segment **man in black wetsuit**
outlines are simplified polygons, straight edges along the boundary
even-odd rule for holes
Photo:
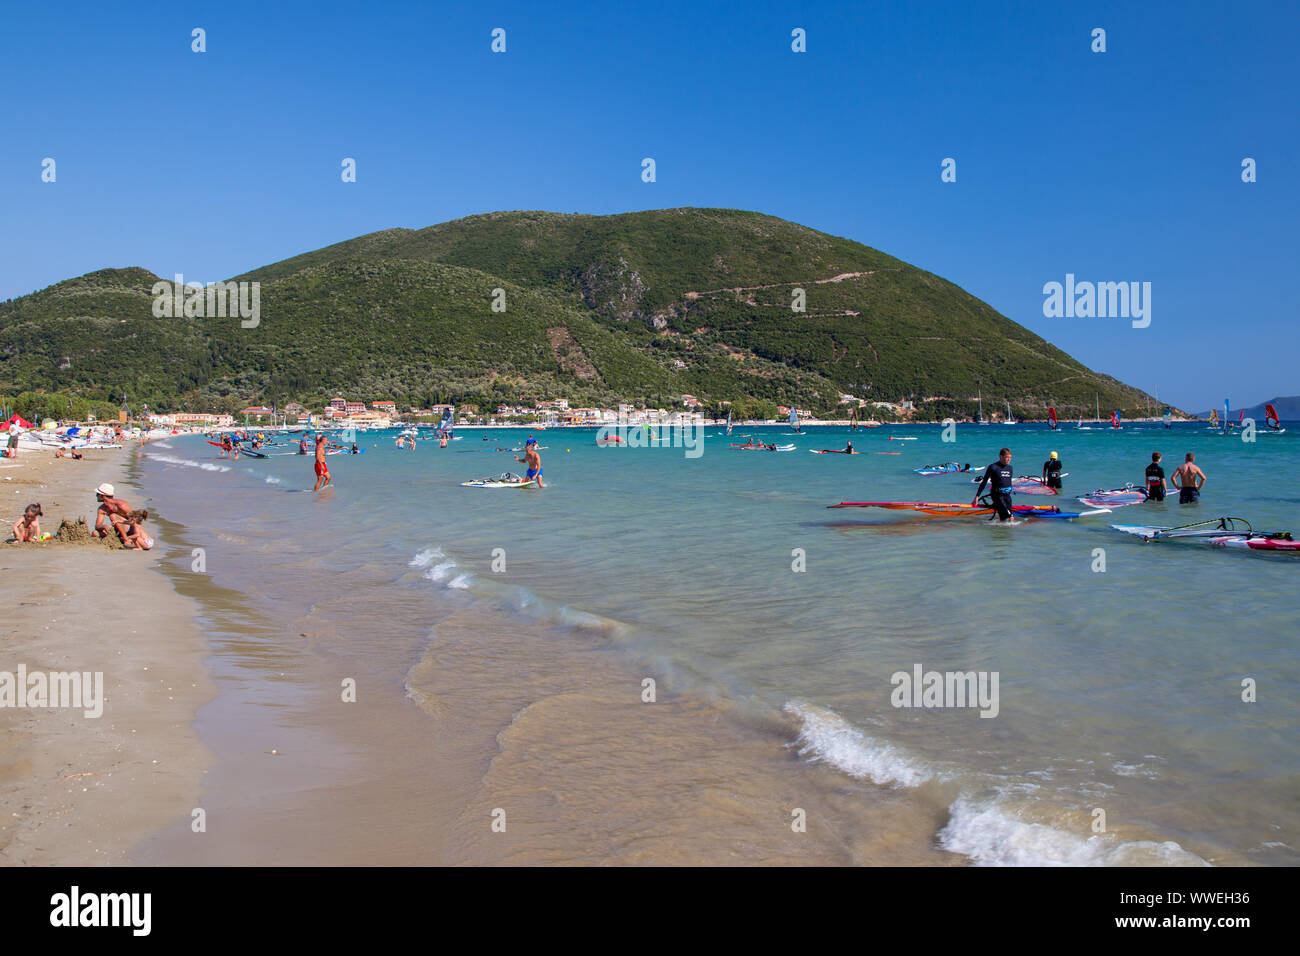
[[[1145,485],[1149,500],[1161,501],[1165,500],[1166,486],[1165,471],[1160,463],[1162,456],[1160,452],[1154,452],[1150,463],[1145,470]]]
[[[1012,485],[1014,474],[1011,466],[1012,452],[1005,447],[1000,450],[998,461],[989,465],[986,469],[979,483],[972,505],[978,504],[985,485],[989,483],[991,501],[999,521],[1008,521],[1012,519],[1011,500]]]
[[[1063,466],[1056,451],[1052,451],[1049,458],[1043,465],[1041,479],[1046,486],[1059,491],[1062,487],[1062,481],[1060,476]]]

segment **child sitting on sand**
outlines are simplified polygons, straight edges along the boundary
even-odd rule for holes
[[[39,503],[28,504],[23,516],[16,521],[13,527],[14,535],[18,542],[40,541],[41,535],[38,518],[44,514]]]
[[[129,548],[148,550],[154,546],[154,540],[146,534],[143,527],[143,523],[148,517],[148,510],[136,510],[131,512],[123,536],[124,544]]]

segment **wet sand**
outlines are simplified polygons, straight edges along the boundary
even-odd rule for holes
[[[0,865],[86,865],[126,863],[132,846],[167,822],[188,817],[196,802],[201,772],[209,757],[192,729],[193,712],[214,693],[202,663],[207,650],[195,622],[195,604],[175,592],[166,578],[152,570],[165,545],[154,525],[150,530],[159,544],[150,552],[128,552],[97,542],[0,545],[0,565],[8,597],[0,638],[0,670],[103,672],[104,703],[100,717],[86,717],[80,708],[0,708]],[[41,531],[57,531],[61,519],[94,518],[94,487],[107,480],[133,507],[150,507],[128,475],[133,449],[88,451],[84,460],[53,459],[52,453],[29,451],[0,462],[0,496],[9,506],[0,510],[8,539],[12,522],[29,502],[42,503]]]
[[[181,820],[146,841],[132,855],[136,863],[172,865],[750,865],[873,864],[960,865],[964,860],[932,846],[947,801],[918,802],[909,794],[843,778],[833,767],[810,767],[791,745],[796,725],[777,714],[763,727],[732,714],[728,704],[676,691],[661,678],[654,703],[642,701],[642,674],[610,651],[603,636],[547,627],[505,610],[451,602],[434,609],[428,588],[393,581],[391,567],[366,566],[339,575],[323,574],[314,557],[266,553],[259,522],[217,522],[227,542],[209,542],[210,567],[226,568],[232,554],[259,555],[233,574],[238,590],[173,567],[177,588],[200,598],[220,695],[199,710],[195,727],[216,756],[199,801],[209,812],[209,834],[196,837]],[[188,526],[186,545],[202,545],[205,533]],[[356,702],[342,699],[346,680],[356,681]],[[437,615],[432,638],[422,623]],[[795,831],[796,810],[807,826]],[[251,578],[277,582],[262,589]]]
[[[829,765],[811,765],[795,744],[799,723],[778,711],[759,715],[628,658],[601,628],[559,626],[431,584],[423,566],[386,546],[386,530],[362,535],[329,492],[295,499],[293,519],[271,499],[226,478],[227,464],[177,442],[156,449],[144,470],[159,506],[184,524],[160,523],[171,553],[159,566],[182,596],[195,600],[218,694],[197,710],[193,727],[214,756],[196,803],[207,811],[208,832],[196,835],[183,818],[171,818],[131,851],[130,861],[145,865],[546,865],[874,864],[959,865],[966,861],[934,846],[950,797],[917,800],[915,794],[848,778]],[[217,492],[194,501],[194,469],[221,470]],[[198,546],[207,553],[206,574],[191,573],[189,555]],[[655,703],[641,699],[645,677],[657,680]],[[359,551],[359,536],[375,544]]]

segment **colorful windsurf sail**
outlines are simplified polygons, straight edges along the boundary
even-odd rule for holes
[[[1122,488],[1106,490],[1100,489],[1086,495],[1080,496],[1075,500],[1093,507],[1108,507],[1112,508],[1138,504],[1146,502],[1149,496],[1146,490],[1129,484]]]
[[[923,475],[933,475],[963,472],[970,472],[970,467],[969,463],[964,464],[956,462],[948,462],[941,464],[927,465],[922,468],[914,469],[915,473]]]
[[[1114,529],[1139,537],[1145,541],[1164,540],[1178,540],[1209,545],[1215,547],[1300,553],[1300,541],[1296,541],[1290,531],[1255,531],[1247,520],[1231,517],[1221,517],[1187,525],[1172,527],[1160,527],[1133,525],[1110,525]]]

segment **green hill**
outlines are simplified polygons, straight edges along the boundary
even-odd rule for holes
[[[1089,369],[948,281],[868,247],[759,213],[712,209],[671,209],[611,216],[518,212],[479,215],[419,230],[386,230],[294,257],[235,278],[261,282],[261,324],[243,329],[237,318],[154,318],[150,290],[159,279],[144,269],[106,269],[0,304],[0,393],[57,392],[149,404],[154,409],[225,407],[297,400],[316,407],[336,394],[359,400],[393,399],[401,406],[447,400],[490,408],[501,402],[564,397],[575,403],[609,405],[621,400],[670,407],[687,392],[706,402],[754,400],[834,413],[844,393],[875,402],[912,400],[925,417],[972,414],[978,392],[992,411],[1009,399],[1018,417],[1040,416],[1053,403],[1064,418],[1100,402],[1133,415],[1146,407],[1146,394]],[[805,290],[806,312],[790,309],[794,289]],[[505,290],[506,312],[491,310],[495,289]]]

